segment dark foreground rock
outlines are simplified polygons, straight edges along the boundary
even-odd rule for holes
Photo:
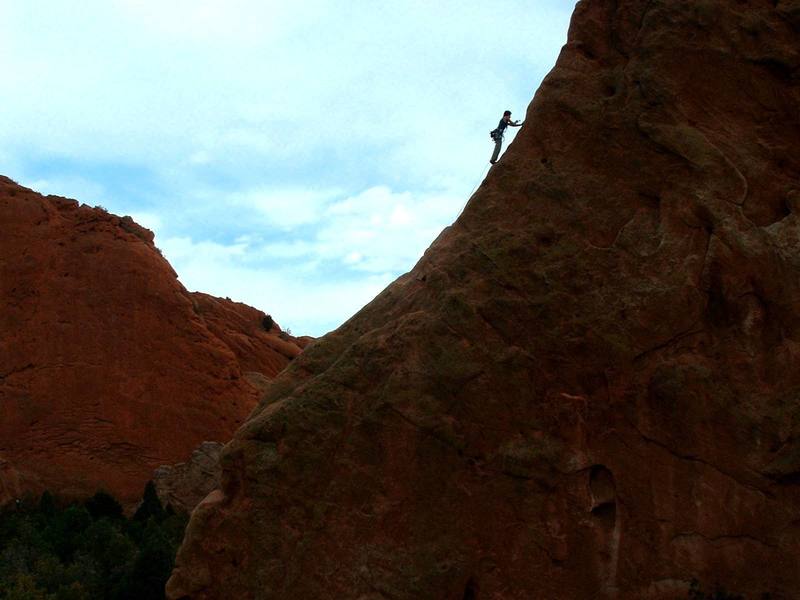
[[[762,1],[584,0],[576,8],[567,46],[529,107],[524,128],[453,226],[444,231],[412,272],[399,279],[349,322],[314,345],[274,382],[264,402],[223,451],[223,484],[194,513],[167,592],[172,600],[229,598],[480,599],[686,598],[691,579],[753,598],[796,598],[800,585],[800,142],[800,4],[795,0]]]

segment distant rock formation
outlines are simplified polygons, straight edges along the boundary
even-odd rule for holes
[[[196,505],[220,484],[221,469],[219,458],[223,445],[216,442],[203,442],[192,454],[187,462],[174,465],[164,465],[155,470],[153,478],[157,493],[162,503],[182,511],[189,512],[194,509]]]
[[[167,592],[172,600],[236,598],[465,599],[685,599],[693,577],[709,592],[717,584],[748,598],[796,598],[800,585],[800,207],[800,4],[795,0],[585,0],[577,4],[566,47],[527,111],[525,125],[453,226],[444,231],[417,265],[343,326],[315,343],[273,383],[263,402],[224,449],[222,486],[195,509]]]
[[[273,377],[301,352],[301,347],[274,324],[265,331],[265,314],[245,305],[185,290],[153,244],[153,234],[132,221],[64,198],[42,196],[0,176],[0,412],[0,502],[25,492],[37,493],[45,489],[67,496],[85,496],[103,488],[127,503],[137,500],[156,466],[185,461],[203,440],[226,442],[257,403],[260,383]]]

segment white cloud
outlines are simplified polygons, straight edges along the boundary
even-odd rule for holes
[[[229,246],[207,242],[197,242],[184,238],[171,238],[163,241],[161,245],[165,255],[177,270],[184,285],[191,290],[199,290],[247,303],[273,315],[283,327],[291,327],[296,335],[310,334],[318,336],[338,326],[368,302],[393,280],[394,274],[378,273],[354,280],[321,279],[317,277],[298,277],[296,270],[290,267],[259,268],[247,264],[240,260],[247,248],[237,244]]]
[[[202,264],[213,265],[228,261],[235,257],[242,257],[248,247],[247,243],[239,242],[229,245],[208,241],[195,242],[189,237],[173,237],[164,239],[160,243],[161,250],[173,261],[177,264],[182,263],[191,265]]]
[[[393,210],[389,219],[390,224],[394,226],[402,226],[409,225],[412,221],[412,215],[403,204],[398,204]]]
[[[293,259],[312,256],[314,253],[314,245],[305,240],[297,240],[292,242],[282,243],[268,243],[261,247],[259,255],[256,255],[255,259],[270,257],[278,259]]]
[[[412,267],[443,227],[454,219],[463,201],[461,197],[427,193],[395,192],[384,186],[378,186],[329,204],[302,223],[309,228],[305,237],[283,242],[272,241],[273,231],[254,229],[229,244],[187,237],[167,237],[156,241],[188,287],[237,298],[272,312],[276,319],[294,322],[297,332],[317,335],[345,320],[392,280]],[[264,195],[270,198],[281,198],[276,192]],[[294,302],[302,294],[302,301]]]
[[[291,229],[299,226],[319,222],[323,217],[325,206],[340,192],[333,190],[319,190],[299,188],[276,189],[262,188],[234,194],[228,197],[228,203],[233,206],[243,206],[256,209],[263,215],[266,221],[282,229]]]
[[[154,232],[161,230],[164,224],[162,219],[158,214],[146,212],[135,212],[130,215],[137,223]]]
[[[212,162],[212,158],[209,152],[204,150],[200,150],[192,153],[189,157],[188,162],[193,165],[206,165]]]
[[[564,39],[573,2],[562,0],[476,2],[407,0],[387,3],[310,0],[292,3],[273,0],[113,0],[0,2],[0,95],[0,167],[13,179],[36,182],[40,190],[129,213],[157,233],[157,242],[188,286],[247,301],[270,311],[283,324],[282,310],[297,329],[318,333],[365,302],[396,275],[410,268],[439,231],[456,217],[493,150],[487,135],[507,107],[520,118]]]
[[[40,179],[29,182],[25,181],[19,182],[44,195],[56,195],[75,199],[85,204],[94,206],[99,205],[107,207],[108,196],[103,185],[97,182],[78,176],[71,176],[67,175],[54,178]]]
[[[329,208],[327,217],[316,232],[314,248],[318,258],[340,261],[358,270],[372,273],[391,272],[398,275],[412,266],[443,227],[450,223],[456,216],[463,199],[454,195],[404,192],[396,193],[384,186],[377,186],[339,202]]]
[[[117,0],[116,4],[126,17],[143,27],[147,32],[170,39],[177,37],[190,41],[230,45],[252,44],[265,38],[278,35],[295,26],[297,20],[291,4],[275,0],[171,0],[167,4],[161,0]],[[305,16],[314,4],[306,1]]]
[[[336,152],[335,162],[356,165],[363,161],[414,177],[433,177],[444,171],[469,173],[489,151],[484,132],[507,104],[521,114],[544,70],[532,76],[525,72],[544,51],[553,58],[565,33],[536,25],[565,12],[556,1],[538,3],[533,14],[528,4],[508,1],[481,6],[446,1],[432,4],[411,1],[391,4],[359,3],[346,7],[321,1],[296,4],[257,0],[182,0],[166,3],[153,0],[87,1],[79,11],[67,0],[33,0],[10,8],[7,44],[11,48],[0,61],[8,88],[0,121],[0,142],[38,145],[52,153],[70,157],[135,160],[160,168],[180,154],[201,168],[212,155],[233,171],[247,159],[282,164],[306,160],[320,152]],[[521,66],[506,64],[511,55],[525,63]]]

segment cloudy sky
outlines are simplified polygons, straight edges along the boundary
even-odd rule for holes
[[[122,214],[129,214],[149,228],[186,287],[242,301],[264,310],[296,334],[320,335],[340,325],[396,277],[410,269],[437,234],[457,216],[485,169],[492,145],[487,136],[507,107],[519,119],[564,42],[574,0],[423,1],[227,0],[0,0],[0,173],[42,193],[63,195]]]

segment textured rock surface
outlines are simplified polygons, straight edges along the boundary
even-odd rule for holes
[[[25,482],[21,480],[20,475],[11,464],[0,456],[0,505],[4,505],[19,497],[23,493],[27,486]]]
[[[686,598],[690,578],[754,597],[795,598],[800,586],[800,182],[800,43],[800,3],[793,1],[583,0],[576,8],[567,45],[528,110],[525,126],[454,225],[442,234],[411,273],[399,279],[349,322],[313,345],[272,386],[265,401],[222,452],[223,486],[195,510],[167,592],[172,599],[248,598],[479,599]]]
[[[285,367],[288,360],[292,360],[302,352],[301,346],[306,344],[306,338],[299,340],[283,333],[274,322],[269,331],[264,328],[264,312],[241,303],[235,303],[227,299],[222,299],[196,292],[191,294],[196,311],[203,319],[210,332],[223,341],[233,352],[243,371],[263,373],[272,378]]]
[[[221,467],[218,459],[223,446],[217,442],[203,442],[192,454],[187,462],[174,465],[164,465],[155,470],[153,479],[159,498],[165,506],[170,505],[174,508],[189,512],[203,499],[220,485]]]
[[[5,497],[46,488],[65,495],[85,495],[103,487],[128,502],[139,498],[144,485],[158,465],[184,461],[203,440],[226,441],[256,404],[259,392],[250,381],[272,377],[300,351],[291,339],[282,340],[277,325],[269,333],[262,328],[263,313],[241,304],[187,292],[152,244],[153,234],[130,220],[62,198],[41,196],[0,177],[0,382],[0,495]]]

